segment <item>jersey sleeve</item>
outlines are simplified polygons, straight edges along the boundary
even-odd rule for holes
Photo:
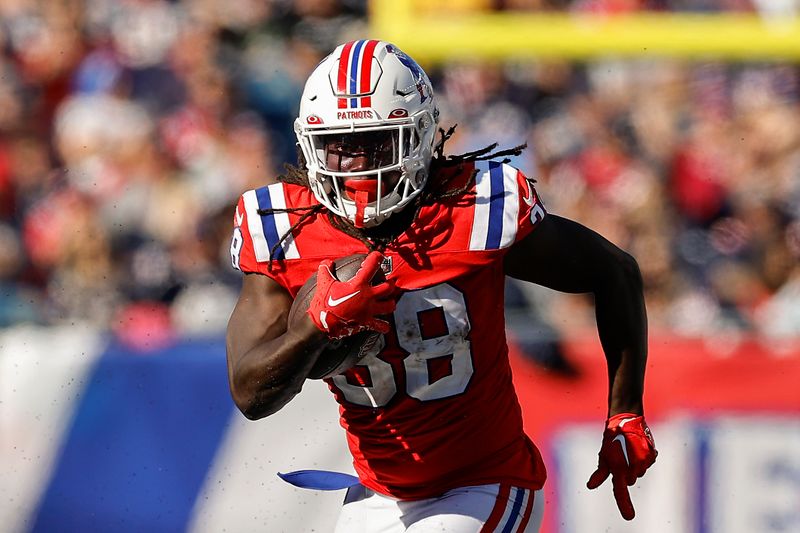
[[[234,268],[244,273],[250,273],[259,272],[258,264],[253,245],[253,239],[248,228],[248,214],[245,205],[245,199],[243,194],[239,199],[236,208],[233,221],[234,225],[230,248],[231,263]]]
[[[272,276],[276,267],[280,270],[284,261],[299,258],[299,253],[291,228],[291,223],[285,190],[282,183],[275,183],[261,188],[245,192],[239,199],[234,216],[234,227],[231,245],[231,259],[233,267],[243,272],[256,272]]]
[[[515,242],[520,240],[526,236],[540,224],[547,214],[534,186],[535,180],[526,176],[524,173],[512,167],[507,167],[516,172],[516,183],[518,187],[519,204],[518,223],[518,228]]]
[[[546,217],[546,212],[536,192],[533,181],[516,168],[506,164],[491,161],[476,163],[475,201],[469,240],[469,250],[474,251],[507,249],[532,231]]]

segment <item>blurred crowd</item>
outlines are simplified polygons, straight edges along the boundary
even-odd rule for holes
[[[239,274],[230,267],[229,249],[233,205],[241,192],[273,180],[285,162],[296,160],[292,124],[306,75],[338,42],[368,35],[365,1],[161,0],[0,0],[0,299],[0,324],[88,322],[109,328],[131,343],[154,345],[178,335],[222,332],[238,291]],[[439,98],[444,125],[459,124],[447,150],[455,154],[496,142],[509,147],[526,141],[530,147],[514,163],[536,178],[547,210],[586,223],[637,257],[643,272],[652,329],[688,335],[758,336],[773,341],[800,339],[800,69],[794,64],[691,63],[643,59],[580,64],[552,61],[426,65]],[[560,334],[593,325],[590,302],[584,297],[563,297],[531,287],[511,287],[510,298]],[[593,2],[653,8],[754,9],[745,0],[686,2]],[[590,2],[530,2],[528,7],[578,8]],[[514,8],[514,2],[495,2],[495,7]]]

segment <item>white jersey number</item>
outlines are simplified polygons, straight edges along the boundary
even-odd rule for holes
[[[241,270],[240,265],[240,256],[242,248],[243,242],[242,232],[239,226],[234,228],[230,246],[231,265],[237,270]]]
[[[442,399],[462,393],[466,390],[473,372],[473,364],[469,339],[470,325],[463,293],[447,283],[404,293],[399,300],[394,315],[397,340],[400,347],[409,353],[403,361],[403,369],[405,376],[406,393],[413,398],[423,401]],[[363,387],[348,383],[344,375],[333,376],[333,382],[342,392],[346,400],[355,404],[374,407],[385,406],[397,392],[397,381],[391,365],[375,356],[364,359],[361,363],[369,372],[369,386]]]

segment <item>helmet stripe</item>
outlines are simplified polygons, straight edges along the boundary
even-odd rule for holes
[[[378,43],[378,40],[369,40],[364,51],[361,62],[360,94],[364,94],[369,92],[371,88],[371,83],[372,61],[375,48]],[[366,96],[361,98],[361,107],[371,107],[371,96]]]
[[[365,41],[363,39],[356,42],[352,56],[350,68],[350,87],[349,94],[357,94],[358,90],[357,85],[359,61],[360,53]],[[353,108],[357,107],[357,98],[351,98],[349,107]]]
[[[339,67],[337,79],[337,94],[346,94],[347,90],[347,75],[350,52],[354,43],[353,41],[344,44],[339,60]],[[338,98],[338,108],[346,108],[347,104],[346,99],[342,98]]]

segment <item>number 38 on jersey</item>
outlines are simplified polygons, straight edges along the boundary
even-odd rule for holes
[[[468,386],[473,373],[473,362],[469,337],[470,323],[463,294],[450,284],[443,283],[431,287],[405,292],[399,300],[393,317],[398,348],[407,354],[402,360],[402,365],[392,365],[378,355],[365,358],[356,370],[332,377],[333,384],[340,390],[346,401],[354,404],[371,407],[384,407],[398,394],[404,394],[421,401],[437,400],[463,393]],[[404,383],[404,390],[398,391],[399,383]],[[392,350],[391,343],[382,353]],[[353,384],[355,375],[359,384]]]

